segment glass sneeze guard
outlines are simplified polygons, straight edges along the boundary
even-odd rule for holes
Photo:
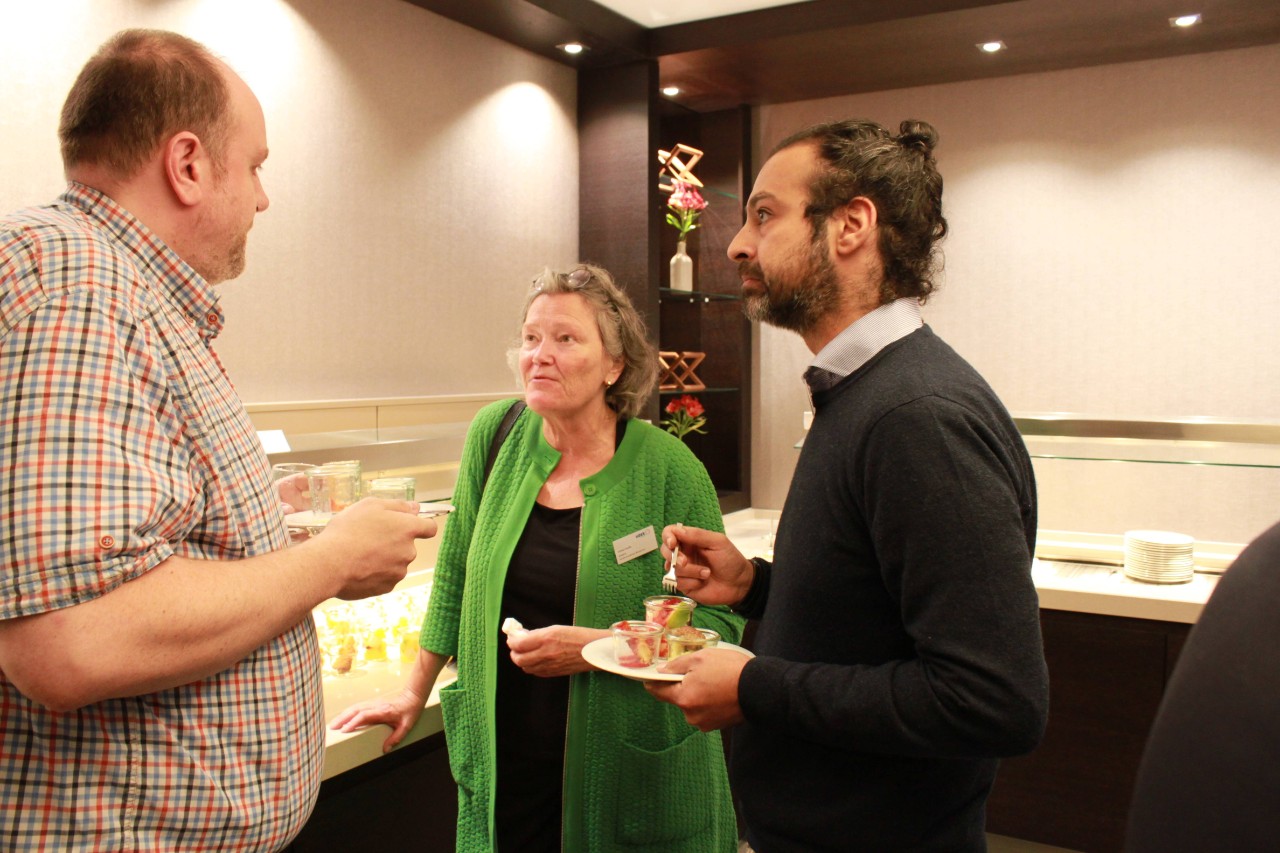
[[[1170,465],[1198,465],[1261,468],[1280,468],[1280,423],[1240,422],[1206,418],[1128,420],[1095,418],[1055,413],[1014,414],[1014,418],[1032,458],[1146,463]]]

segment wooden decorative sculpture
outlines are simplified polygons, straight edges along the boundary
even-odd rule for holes
[[[658,150],[658,159],[662,166],[659,172],[659,186],[662,191],[669,192],[673,191],[673,185],[669,183],[664,185],[660,177],[670,169],[671,180],[703,188],[703,183],[693,174],[692,169],[699,161],[703,155],[704,151],[679,143],[670,151]],[[682,161],[681,156],[688,156],[688,162]]]
[[[697,377],[695,370],[706,357],[705,352],[688,352],[660,351],[659,356],[661,370],[659,382],[659,390],[666,391],[676,390],[683,391],[702,391],[707,386]]]

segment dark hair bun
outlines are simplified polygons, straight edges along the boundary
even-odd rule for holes
[[[915,120],[906,120],[901,122],[897,142],[905,148],[914,149],[927,156],[932,155],[933,150],[937,143],[938,137],[936,130],[926,122]]]

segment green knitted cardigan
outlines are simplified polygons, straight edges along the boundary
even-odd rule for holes
[[[457,851],[493,851],[496,655],[508,653],[500,638],[500,607],[506,570],[540,488],[561,458],[543,437],[542,419],[529,409],[522,414],[501,448],[482,494],[483,467],[492,438],[511,400],[485,406],[469,428],[453,500],[456,507],[443,534],[420,645],[458,660],[458,679],[440,692],[451,768],[459,790]],[[571,676],[564,779],[563,850],[573,853],[604,853],[608,851],[714,853],[736,850],[736,828],[720,736],[688,726],[679,709],[652,699],[639,682],[598,671]],[[631,419],[613,459],[598,473],[579,482],[584,495],[574,625],[604,628],[621,619],[643,618],[643,597],[662,592],[663,558],[658,550],[617,565],[612,542],[652,524],[659,535],[665,525],[677,522],[722,531],[723,527],[715,490],[703,466],[679,440],[643,421]],[[718,631],[727,642],[740,640],[743,620],[722,607],[699,607],[693,622]]]

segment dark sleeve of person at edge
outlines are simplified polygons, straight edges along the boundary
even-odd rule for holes
[[[1222,577],[1180,653],[1144,752],[1130,812],[1126,850],[1136,853],[1199,853],[1210,850],[1254,851],[1280,849],[1280,546],[1280,527],[1278,523],[1251,543]]]

